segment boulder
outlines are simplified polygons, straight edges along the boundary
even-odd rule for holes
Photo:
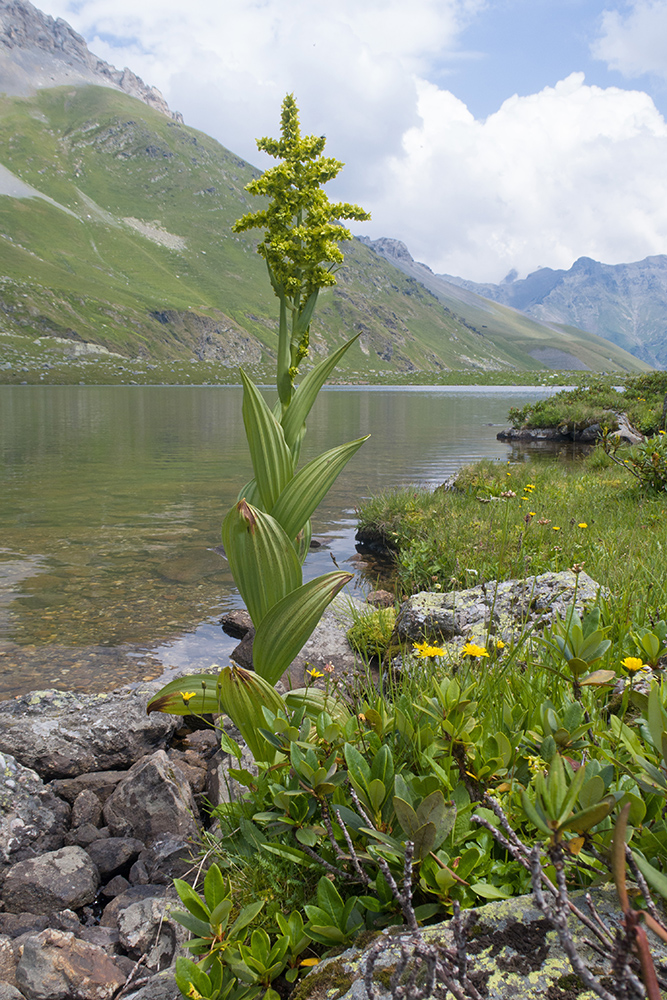
[[[173,833],[184,839],[195,836],[198,829],[196,819],[197,809],[188,780],[178,767],[171,762],[164,751],[161,750],[138,761],[129,771],[106,802],[104,808],[104,818],[113,836],[133,837],[148,845],[166,833]]]
[[[592,993],[583,990],[561,947],[556,933],[533,903],[532,895],[491,903],[465,913],[464,917],[472,921],[468,936],[468,975],[486,1000],[542,1000],[546,997],[561,1000],[581,995],[592,997]],[[338,1000],[368,1000],[363,979],[373,941],[362,950],[351,948],[335,958],[325,959],[299,986],[299,1000],[319,1000],[323,997],[334,997]],[[402,944],[411,949],[414,939],[403,929],[392,928],[381,935],[387,943],[382,949],[373,969],[373,982],[378,1000],[390,1000],[389,980],[401,956]],[[620,921],[617,898],[613,888],[591,890],[596,907],[604,921],[613,931]],[[591,932],[572,915],[568,923],[578,951],[588,966],[599,972],[602,965],[599,956],[585,943]],[[426,944],[452,949],[456,954],[451,921],[423,928],[421,933]],[[651,944],[657,958],[664,957],[664,949],[653,940]],[[585,910],[586,906],[579,893],[576,903]]]
[[[22,765],[8,753],[0,753],[0,872],[9,866],[45,851],[53,851],[63,846],[65,833],[69,824],[70,807],[45,786],[36,772]]]
[[[73,803],[71,817],[71,826],[74,828],[89,824],[95,827],[99,827],[102,814],[102,803],[99,797],[90,789],[84,789],[77,796]]]
[[[174,905],[174,900],[163,897],[151,897],[133,903],[119,913],[118,924],[120,943],[129,955],[137,959],[144,955],[146,968],[155,971],[160,971],[170,966],[175,956],[179,943],[188,938],[187,931],[170,918],[170,910]]]
[[[94,771],[128,768],[141,757],[165,745],[180,724],[177,717],[158,712],[146,714],[146,702],[158,685],[153,685],[145,690],[124,688],[105,694],[79,694],[54,690],[34,692],[0,703],[0,752],[12,754],[22,765],[34,769],[44,779],[71,777]]]
[[[158,838],[146,850],[142,851],[136,864],[132,866],[130,873],[130,880],[134,882],[171,885],[174,878],[185,878],[192,870],[195,863],[192,856],[192,844],[176,834],[167,833]]]
[[[556,613],[562,618],[575,599],[578,611],[594,603],[600,590],[599,585],[583,572],[578,575],[567,569],[559,573],[548,573],[520,580],[494,581],[465,590],[444,593],[422,592],[407,599],[401,607],[396,621],[395,632],[401,642],[418,642],[424,640],[448,644],[453,652],[469,640],[485,645],[487,634],[509,643],[526,630],[546,626],[554,620]]]
[[[100,882],[98,870],[87,853],[79,847],[71,846],[47,853],[37,858],[19,862],[11,867],[6,874],[2,896],[6,910],[18,914],[26,911],[36,914],[43,914],[66,909],[76,909],[92,902],[95,898]]]
[[[144,848],[144,844],[135,838],[127,837],[111,837],[95,841],[86,848],[88,854],[96,866],[102,879],[115,874],[126,868],[136,859]]]
[[[71,933],[47,929],[26,940],[16,972],[17,986],[28,1000],[111,1000],[116,991],[124,985],[126,977],[101,947],[79,940]]]
[[[106,927],[117,928],[119,915],[121,911],[136,902],[154,896],[165,897],[165,889],[163,885],[143,885],[139,886],[132,886],[124,892],[116,897],[105,907],[100,920],[100,925]]]
[[[55,794],[72,804],[83,791],[93,791],[103,805],[111,794],[117,785],[126,775],[126,769],[120,770],[87,772],[72,778],[56,779],[49,782],[49,786]]]

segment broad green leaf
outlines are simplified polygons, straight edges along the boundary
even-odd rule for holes
[[[231,508],[224,520],[222,530],[223,543],[233,577],[256,628],[270,609],[292,591],[301,585],[302,575],[301,566],[293,545],[281,526],[269,515],[242,501]]]
[[[177,922],[186,928],[198,937],[204,938],[213,936],[209,922],[201,920],[189,913],[182,911],[174,910],[171,915]]]
[[[228,886],[217,864],[213,863],[206,874],[204,882],[204,893],[208,907],[212,911],[223,901],[228,898]]]
[[[339,349],[308,372],[296,390],[289,405],[282,419],[282,425],[287,445],[292,451],[299,440],[307,417],[321,388],[330,374],[347,351],[360,335],[358,334]]]
[[[637,866],[649,885],[665,899],[667,899],[667,875],[657,869],[646,860],[642,855],[637,852],[633,851],[633,858]]]
[[[271,514],[283,527],[287,535],[293,540],[306,523],[327,493],[346,464],[370,435],[361,438],[336,447],[316,457],[305,466],[289,481],[271,509]]]
[[[166,685],[150,699],[147,705],[147,712],[160,711],[170,714],[181,715],[200,715],[220,712],[220,706],[217,675],[197,674],[179,677]]]
[[[312,528],[310,518],[305,524],[296,537],[295,542],[295,548],[301,564],[303,565],[310,549],[310,545],[312,536]]]
[[[376,778],[382,781],[388,793],[393,788],[394,776],[394,770],[393,757],[390,749],[387,744],[383,744],[375,755],[371,768],[370,774],[371,780]]]
[[[318,881],[317,894],[317,900],[320,907],[331,916],[333,916],[337,925],[342,926],[342,920],[344,909],[344,904],[342,898],[332,882],[325,875]]]
[[[236,937],[237,933],[250,924],[255,918],[264,906],[265,900],[260,900],[243,907],[236,920],[230,928],[228,933],[230,938]]]
[[[654,681],[651,685],[648,701],[648,724],[652,742],[656,749],[660,752],[663,733],[665,729],[665,721],[660,694],[660,688],[657,682]]]
[[[603,779],[598,773],[585,781],[579,795],[579,804],[583,810],[596,804],[602,799],[605,791],[605,784]]]
[[[551,837],[553,832],[542,809],[537,804],[532,802],[525,791],[521,792],[522,805],[528,819],[542,832]]]
[[[508,899],[513,894],[498,887],[488,883],[478,883],[471,884],[470,888],[478,895],[485,899],[492,900]]]
[[[352,574],[339,570],[315,579],[293,590],[277,601],[268,609],[259,622],[253,642],[253,664],[256,672],[272,684],[276,683],[307,641],[320,619],[323,612],[334,597],[352,578]],[[296,554],[292,549],[298,565]]]
[[[418,860],[423,860],[434,848],[436,836],[436,829],[433,823],[429,822],[418,827],[413,838],[409,838],[414,841],[414,857]]]
[[[387,794],[387,791],[382,780],[376,778],[371,780],[369,787],[369,801],[375,813],[379,812]]]
[[[247,503],[261,510],[264,510],[258,486],[256,481],[253,477],[239,492],[237,498],[237,502],[245,499]]]
[[[580,686],[602,686],[610,684],[614,682],[617,676],[614,670],[599,669],[587,675],[580,680]]]
[[[174,881],[174,885],[181,900],[193,916],[208,924],[210,914],[208,909],[197,894],[188,883],[183,880],[176,878]]]
[[[350,744],[346,743],[344,747],[344,754],[350,778],[367,796],[370,783],[370,769],[367,763],[357,749]]]
[[[312,718],[316,718],[325,710],[335,721],[344,726],[350,718],[350,713],[345,703],[337,699],[333,694],[329,694],[317,688],[311,687],[293,689],[285,694],[285,701],[289,708],[294,709],[305,707],[307,715]]]
[[[584,833],[592,828],[607,817],[615,805],[615,797],[611,796],[601,801],[596,803],[577,813],[569,820],[561,825],[561,829],[567,829],[576,832]]]
[[[417,813],[410,804],[398,796],[394,796],[393,801],[394,809],[402,829],[408,839],[413,839],[420,824],[417,818]]]
[[[293,460],[281,426],[273,415],[262,395],[245,373],[241,369],[244,391],[242,410],[243,419],[255,477],[264,508],[267,512],[271,512],[273,505],[293,474]]]

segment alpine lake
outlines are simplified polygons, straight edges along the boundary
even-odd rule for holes
[[[0,391],[0,700],[47,687],[94,693],[187,669],[199,670],[225,664],[237,641],[221,632],[220,616],[242,605],[219,547],[222,518],[252,474],[241,418],[242,389],[231,386],[1,386]],[[463,465],[480,459],[521,460],[521,453],[495,439],[498,430],[507,425],[507,410],[550,393],[550,388],[502,387],[331,387],[321,392],[309,419],[301,461],[343,442],[371,433],[313,517],[313,534],[321,546],[311,549],[303,571],[307,580],[338,566],[356,574],[348,589],[359,596],[381,583],[386,569],[355,549],[355,507],[366,497],[397,486],[437,487]]]

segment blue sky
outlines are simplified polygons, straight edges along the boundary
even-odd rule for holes
[[[202,129],[251,162],[264,166],[253,141],[257,135],[276,134],[281,100],[286,92],[295,92],[305,131],[328,136],[327,152],[347,162],[331,195],[362,203],[374,216],[359,232],[403,239],[414,256],[438,271],[484,280],[499,280],[513,267],[522,275],[539,266],[568,267],[581,255],[616,264],[667,251],[667,0],[412,0],[409,9],[403,0],[203,0],[59,0],[43,0],[42,10],[65,19],[86,38],[91,50],[119,67],[126,65],[159,89],[190,125]]]
[[[499,0],[490,4],[470,24],[461,35],[461,46],[466,55],[441,68],[438,81],[440,85],[452,90],[468,107],[475,116],[483,118],[497,110],[502,100],[515,94],[526,95],[536,92],[576,71],[584,71],[587,83],[604,87],[628,87],[629,81],[622,73],[609,67],[606,61],[592,55],[591,48],[601,34],[603,11],[628,9],[628,5],[587,0]],[[658,78],[645,73],[631,84],[647,91],[664,114],[667,110],[667,90]]]

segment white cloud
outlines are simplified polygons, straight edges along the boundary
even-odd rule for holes
[[[532,96],[511,98],[484,122],[476,121],[459,100],[429,83],[420,84],[419,108],[422,124],[406,131],[403,155],[391,159],[384,196],[376,209],[376,220],[381,219],[387,232],[401,235],[414,255],[438,270],[472,278],[498,280],[513,266],[523,273],[542,265],[568,268],[576,257],[585,255],[611,263],[667,251],[667,125],[646,93],[585,86],[583,74],[573,74],[565,80]]]
[[[617,10],[607,10],[602,14],[601,34],[591,48],[594,57],[606,62],[610,69],[617,70],[627,77],[637,77],[647,73],[667,78],[667,49],[665,42],[667,35],[667,0],[634,0],[629,6],[627,13],[623,14]]]
[[[482,280],[498,280],[513,267],[524,273],[538,266],[567,267],[582,254],[613,264],[667,251],[667,126],[648,96],[643,92],[587,86],[579,72],[531,96],[510,98],[487,120],[476,121],[461,100],[435,84],[459,50],[464,26],[494,0],[413,0],[407,17],[404,0],[234,0],[191,0],[187,5],[166,0],[96,0],[42,0],[46,12],[64,17],[87,39],[91,50],[118,66],[127,65],[162,91],[172,107],[183,112],[187,123],[206,131],[238,154],[262,167],[253,139],[278,132],[279,106],[286,91],[295,92],[305,131],[328,135],[327,152],[347,162],[345,171],[331,187],[331,196],[361,203],[373,212],[373,222],[359,231],[403,239],[415,257],[440,270]],[[630,16],[657,16],[667,9],[667,0],[636,3]],[[610,45],[617,14],[605,19]],[[654,22],[654,36],[666,37]]]

